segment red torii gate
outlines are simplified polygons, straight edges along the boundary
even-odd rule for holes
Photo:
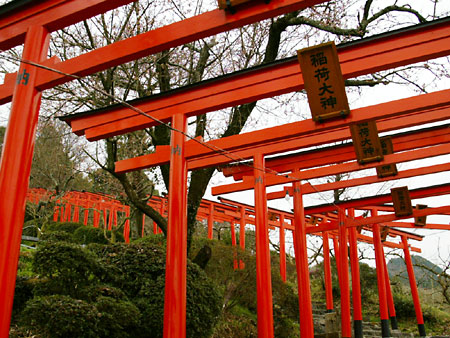
[[[34,138],[42,91],[75,79],[72,75],[85,76],[154,53],[201,38],[284,13],[305,8],[326,0],[272,0],[270,5],[256,2],[243,6],[237,15],[231,15],[224,11],[216,10],[112,44],[61,63],[57,58],[46,59],[51,32],[130,2],[130,0],[92,0],[87,4],[81,1],[57,0],[45,0],[31,5],[26,1],[7,5],[0,7],[0,50],[6,50],[24,42],[21,66],[18,73],[6,74],[4,84],[0,86],[0,104],[12,101],[11,112],[4,144],[0,172],[0,191],[10,196],[0,202],[0,212],[2,216],[1,229],[4,236],[0,239],[0,311],[3,315],[0,322],[0,337],[7,337],[10,321],[21,232],[21,223],[23,219],[26,194],[34,144]],[[185,326],[182,314],[184,307],[175,306],[172,313],[182,313],[165,326],[166,335],[184,336]],[[45,65],[47,70],[35,66],[30,63]],[[175,305],[167,301],[166,306]]]
[[[32,71],[28,72],[23,65],[19,73],[22,77],[16,86],[10,79],[16,76],[9,76],[9,80],[4,85],[0,87],[0,98],[5,102],[11,98],[11,93],[14,86],[19,89],[15,89],[12,112],[20,111],[24,108],[33,107],[35,117],[38,110],[39,100],[39,95],[35,88],[39,90],[43,90],[62,82],[70,80],[70,76],[50,73],[43,71],[36,71],[35,67],[29,66]],[[171,170],[172,174],[171,187],[178,186],[175,188],[171,188],[171,201],[169,204],[170,215],[169,219],[174,219],[175,216],[185,224],[185,206],[186,202],[185,197],[186,189],[184,184],[177,185],[177,179],[181,183],[185,182],[187,169],[184,154],[184,137],[173,132],[172,143],[173,148],[178,151],[172,152],[171,159]],[[68,73],[86,75],[92,72],[107,68],[115,64],[119,64],[150,53],[157,51],[157,46],[154,49],[148,48],[144,50],[140,49],[143,44],[138,47],[135,39],[133,49],[131,52],[123,52],[127,55],[117,55],[117,53],[110,53],[107,60],[100,62],[93,58],[91,62],[87,57],[83,58],[87,62],[80,62],[81,60],[77,58],[77,62],[70,60],[53,66],[54,60],[48,62],[55,68],[62,68],[66,67]],[[254,13],[253,20],[259,20],[263,17],[280,14],[284,9],[286,11],[300,8],[318,3],[320,1],[283,1],[284,4],[289,3],[290,6],[280,6],[281,1],[273,0],[270,5],[255,4],[253,7],[249,6],[243,9],[235,19],[228,17],[224,14],[218,15],[222,19],[223,29],[231,27],[230,22],[233,22],[234,27],[248,23],[251,21],[247,16],[245,20],[239,21],[238,19],[244,17],[240,13],[247,13],[246,11]],[[25,162],[25,177],[29,172],[28,160],[32,152],[33,138],[33,132],[36,119],[30,119],[31,126],[26,124],[22,129],[11,117],[10,125],[6,140],[4,155],[2,161],[2,171],[0,178],[6,176],[3,174],[4,170],[5,157],[8,161],[13,154],[11,145],[17,146],[8,139],[16,140],[11,136],[15,131],[19,131],[19,135],[29,135],[23,139],[23,144],[17,147],[20,152],[25,148],[24,152],[16,162],[8,162],[7,167],[10,166],[15,168],[22,167],[23,162]],[[426,49],[426,53],[414,53],[415,48],[421,44],[416,42],[406,47],[409,52],[409,56],[416,55],[416,58],[410,57],[396,63],[389,63],[391,66],[404,64],[406,62],[419,61],[431,57],[435,57],[447,54],[446,44],[444,43],[448,37],[443,36],[438,34],[446,31],[445,22],[441,20],[440,24],[444,23],[437,31],[430,33],[429,26],[422,26],[423,32],[429,34],[428,38],[428,43],[425,43],[426,47],[419,48]],[[48,34],[44,29],[33,29],[27,35],[23,57],[27,60],[40,62],[44,58]],[[184,307],[183,301],[180,303],[171,303],[171,299],[166,299],[165,306],[172,307],[178,315],[172,317],[172,321],[165,315],[165,336],[178,333],[182,336],[184,335],[183,325],[184,321],[182,314]],[[0,284],[1,300],[6,299],[6,308],[12,304],[8,298],[11,293],[10,279],[9,278],[5,288]],[[185,130],[186,115],[179,114],[173,117],[173,125],[178,129]],[[167,43],[160,43],[159,48],[165,49],[177,43],[184,43],[187,41],[181,39]],[[259,202],[264,203],[265,199],[263,184],[258,189],[257,195]],[[257,216],[257,224],[260,220],[260,227],[267,233],[267,222],[263,221],[264,218],[262,214]],[[271,336],[272,329],[265,330],[262,326],[259,330],[261,336]],[[253,97],[246,97],[241,100],[252,100],[263,97],[257,95],[271,95],[267,93],[255,95],[256,92],[252,92]],[[5,179],[0,179],[0,187],[1,191],[7,191],[8,184],[3,183]],[[180,249],[181,255],[183,251],[183,240],[178,243],[172,242],[176,248]],[[227,101],[223,99],[219,100],[224,106],[234,104],[231,101]],[[170,266],[172,251],[168,249],[168,265],[170,271]],[[371,70],[380,69],[386,66],[379,63]],[[270,94],[281,94],[285,89],[278,89]],[[26,186],[21,174],[16,180]],[[19,194],[17,201],[20,206],[24,199]],[[0,272],[3,272],[5,264],[0,260]],[[169,295],[174,285],[166,285]],[[297,83],[292,77],[291,84],[296,83],[291,88],[297,88]],[[20,95],[24,95],[28,100],[19,101]],[[263,157],[259,154],[257,160],[263,164]],[[98,137],[97,131],[93,130],[92,138]],[[183,280],[177,280],[181,288],[183,291]],[[126,50],[125,46],[127,43],[123,41],[121,50]],[[267,88],[278,88],[275,86],[271,86],[267,84],[263,85]],[[261,238],[260,246],[268,243]],[[128,128],[137,128],[131,124],[126,123]],[[199,34],[189,37],[193,39],[199,38]],[[3,250],[0,255],[0,259],[4,259]],[[199,30],[206,29],[201,24]],[[215,33],[219,31],[210,30],[209,33]],[[400,48],[396,40],[395,48]],[[353,76],[357,75],[359,71],[355,70]],[[376,59],[381,60],[381,57],[377,54]],[[5,276],[9,277],[13,273],[7,273]],[[178,271],[183,275],[183,268]],[[183,229],[181,229],[181,235],[185,234]],[[205,20],[205,24],[213,24]],[[5,330],[2,322],[1,329]],[[6,320],[9,323],[9,314]],[[51,28],[51,24],[45,27]],[[27,75],[27,81],[25,81],[25,75]],[[11,250],[16,253],[19,250]],[[9,309],[4,313],[10,313]],[[38,99],[34,102],[32,98]],[[273,8],[277,8],[269,13]],[[263,11],[265,15],[260,15]],[[181,245],[177,248],[177,243]],[[186,262],[181,261],[181,265]],[[176,320],[181,318],[181,322]],[[407,34],[402,36],[404,39]],[[389,56],[396,55],[391,53]],[[7,231],[10,226],[7,225]],[[15,244],[16,240],[11,242]],[[87,17],[87,13],[83,14]],[[156,39],[158,43],[161,41]],[[364,50],[361,55],[364,55]],[[418,35],[420,33],[414,32]],[[14,238],[18,236],[13,235]],[[39,75],[38,79],[35,78]],[[91,53],[87,53],[86,56]],[[186,111],[186,114],[190,112]]]
[[[178,91],[174,94],[160,95],[149,101],[135,102],[145,111],[150,112],[156,118],[167,120],[173,110],[184,112],[172,117],[172,127],[185,132],[186,117],[210,111],[215,109],[285,92],[300,87],[294,86],[285,77],[275,85],[268,85],[270,74],[274,77],[284,74],[280,69],[278,73],[273,72],[273,66],[259,67],[252,73],[240,74],[216,81],[207,81],[208,89],[198,85],[190,89]],[[421,36],[423,40],[413,39],[421,34],[417,31],[400,32],[396,39],[391,36],[379,38],[377,49],[372,42],[367,44],[378,53],[377,57],[367,58],[373,62],[372,68],[365,66],[364,62],[343,63],[343,72],[346,76],[357,75],[391,66],[396,66],[449,53],[433,38]],[[319,128],[311,122],[303,122],[304,129],[295,129],[292,133],[292,124],[284,128],[285,133],[269,133],[273,136],[271,151],[267,150],[267,131],[256,133],[245,141],[237,136],[210,142],[211,146],[219,147],[228,151],[235,150],[234,154],[240,157],[254,157],[255,168],[264,168],[263,153],[277,153],[280,149],[287,150],[284,144],[280,144],[279,139],[292,137],[290,147],[299,148],[299,143],[293,138],[302,135],[310,135],[312,130],[325,131],[344,127],[349,124],[379,118],[373,106],[364,118],[350,118],[340,122],[328,122]],[[121,168],[118,162],[118,169],[124,171],[171,162],[172,178],[178,172],[178,180],[170,183],[183,183],[187,168],[194,169],[230,162],[230,158],[224,154],[216,155],[213,149],[204,149],[193,141],[185,142],[184,137],[173,132],[171,146],[157,148],[156,154],[147,156],[145,161],[135,165],[137,161]],[[104,109],[91,116],[79,115],[65,118],[75,132],[86,135],[91,140],[114,135],[153,125],[156,123],[131,112],[116,107],[112,109]],[[394,129],[405,126],[405,121],[410,125],[432,120],[441,120],[447,117],[448,96],[445,90],[426,97],[424,95],[404,101],[399,100],[394,106],[380,106],[376,109],[389,107],[385,115],[393,117],[400,114],[410,115],[396,125],[387,123],[386,129]],[[265,302],[258,307],[260,320],[259,333],[264,336],[272,336],[272,329],[266,323],[272,317],[267,295],[259,298]],[[271,284],[267,272],[268,254],[265,248],[258,256],[264,260],[260,267],[258,290],[266,294]],[[255,199],[261,210],[266,210],[264,177],[258,170],[254,170],[254,177],[257,182]],[[388,155],[380,165],[419,158],[427,155],[412,153]],[[423,32],[436,29],[441,31],[433,36],[442,38],[445,34],[445,19],[434,26],[421,27]],[[179,196],[174,205],[179,212],[176,217],[183,219],[184,211],[180,210],[184,204],[181,196],[185,196],[184,188],[178,186]],[[263,234],[267,232],[267,223],[263,214],[257,213],[257,227]],[[433,148],[435,156],[449,152],[446,146]],[[422,44],[427,46],[420,51],[413,53],[415,47],[407,44],[413,40],[415,46]],[[410,113],[422,109],[428,116],[418,118]],[[267,239],[260,235],[258,245],[261,249],[267,245]],[[411,53],[395,53],[394,46],[400,50],[402,46]],[[283,183],[284,178],[272,178],[270,184]],[[391,57],[388,61],[381,56],[382,48],[386,48],[386,54]],[[340,132],[340,138],[348,138],[348,131],[344,130]],[[259,149],[259,153],[255,151],[255,145],[264,143],[264,149]],[[366,53],[370,53],[369,48],[357,50],[362,56]],[[231,93],[231,86],[237,87],[241,94]],[[206,93],[215,95],[214,100],[205,97]],[[252,188],[254,182],[247,182],[248,189]],[[294,176],[290,180],[295,181],[302,178]],[[345,47],[341,58],[345,59]],[[354,165],[353,170],[358,170],[359,166]],[[338,165],[334,170],[343,170]],[[323,170],[322,175],[331,174]],[[170,101],[171,107],[164,108]],[[189,97],[189,103],[183,103]],[[264,79],[267,83],[260,83]]]
[[[130,207],[113,198],[113,197],[105,194],[75,191],[66,192],[62,197],[55,196],[54,192],[39,188],[33,188],[28,190],[26,200],[36,204],[43,200],[47,201],[52,200],[56,205],[54,208],[53,221],[68,222],[81,222],[85,225],[88,225],[90,212],[92,209],[92,223],[93,227],[100,227],[101,214],[103,214],[103,227],[112,230],[112,226],[117,227],[118,223],[118,212],[122,212],[127,219],[130,215]],[[124,225],[123,234],[126,242],[129,242],[130,220],[126,219]],[[79,214],[82,213],[82,222]]]

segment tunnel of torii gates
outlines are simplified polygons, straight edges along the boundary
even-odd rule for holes
[[[293,186],[296,259],[300,288],[301,333],[303,337],[313,337],[307,267],[305,213],[334,213],[334,219],[314,226],[316,232],[331,232],[339,241],[339,276],[342,292],[342,337],[351,337],[350,315],[347,264],[347,231],[352,242],[354,228],[364,226],[372,230],[376,256],[383,336],[389,336],[388,317],[395,314],[387,308],[384,300],[389,292],[386,285],[379,225],[401,219],[393,214],[377,215],[391,199],[390,194],[329,205],[303,209],[302,196],[311,188],[301,180],[448,154],[446,131],[419,130],[410,134],[396,137],[399,143],[402,138],[416,137],[416,141],[399,153],[394,143],[395,153],[385,156],[381,162],[361,165],[352,159],[345,163],[334,153],[329,157],[331,166],[312,169],[314,160],[306,163],[302,159],[287,176],[276,176],[265,172],[265,156],[351,138],[348,126],[376,120],[379,132],[393,131],[405,127],[446,120],[449,116],[450,89],[353,110],[344,118],[318,123],[308,120],[207,142],[207,146],[200,140],[186,140],[183,134],[173,131],[170,145],[158,147],[153,155],[117,162],[116,171],[124,172],[170,163],[164,330],[164,337],[185,337],[186,273],[186,215],[187,171],[226,164],[237,159],[253,159],[254,170],[233,189],[255,189],[255,218],[257,266],[258,337],[273,337],[273,329],[266,186],[291,182]],[[38,1],[16,0],[0,7],[0,51],[23,44],[22,61],[17,73],[7,74],[0,88],[0,103],[12,102],[0,167],[0,191],[7,197],[0,200],[1,229],[0,248],[0,338],[8,336],[27,189],[42,91],[73,80],[75,76],[85,76],[180,45],[285,13],[326,2],[322,0],[295,0],[247,1],[231,10],[216,9],[109,45],[64,61],[55,57],[47,58],[50,33],[127,3],[133,0],[93,0],[89,1],[49,0]],[[304,89],[304,84],[297,58],[288,58],[129,103],[134,107],[113,106],[64,118],[76,134],[85,135],[88,140],[96,140],[157,125],[144,112],[171,125],[178,130],[186,131],[186,118],[232,106]],[[450,18],[434,21],[340,45],[337,49],[343,77],[347,79],[448,55],[450,48]],[[366,177],[340,182],[352,186],[449,170],[443,165],[408,170],[390,178]],[[411,190],[411,199],[449,194],[450,184]],[[403,218],[450,213],[450,205],[413,211],[412,215]],[[352,217],[354,209],[369,208],[373,214],[368,218]],[[402,248],[407,249],[407,235],[400,235]],[[424,336],[423,324],[419,318],[419,326]],[[335,189],[334,184],[321,189]],[[351,259],[352,266],[356,266],[356,259]]]

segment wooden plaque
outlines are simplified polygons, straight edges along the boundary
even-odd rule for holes
[[[422,227],[426,225],[426,214],[425,216],[415,217],[414,225],[417,226]],[[421,210],[427,208],[427,205],[419,204],[417,204],[415,208],[417,210]]]
[[[317,46],[307,48],[297,51],[299,61],[310,107],[313,120],[318,122],[337,117],[344,117],[349,115],[350,111],[346,94],[344,81],[341,70],[335,44],[331,41]]]
[[[411,201],[408,188],[406,186],[404,187],[400,187],[391,189],[391,195],[394,207],[395,215],[398,217],[411,215],[413,212]]]
[[[376,161],[381,161],[383,158],[380,141],[378,134],[377,127],[375,121],[370,121],[357,124],[350,125],[350,129],[357,160],[360,164],[364,164]]]
[[[380,178],[397,175],[398,173],[397,169],[396,164],[389,164],[377,167],[376,166],[377,176]],[[380,140],[381,150],[383,155],[387,155],[392,154],[394,153],[392,141],[391,136],[381,137]]]

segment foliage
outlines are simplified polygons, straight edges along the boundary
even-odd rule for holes
[[[378,294],[376,269],[375,269],[364,263],[359,263],[360,273],[360,278],[362,298],[367,299],[370,297]]]
[[[34,275],[32,271],[33,253],[34,249],[30,249],[22,246],[20,250],[17,275],[21,277],[30,277]]]
[[[100,275],[101,277],[105,272],[103,268],[92,253],[76,245],[63,242],[48,242],[40,244],[34,256],[33,266],[34,272],[38,273],[42,278],[47,278],[48,282],[47,286],[43,288],[42,293],[46,290],[76,297],[79,295],[81,289],[96,281]]]
[[[256,317],[248,313],[240,313],[235,309],[231,312],[227,311],[223,312],[219,322],[216,326],[213,333],[212,338],[234,337],[251,338],[257,337],[257,326]]]
[[[100,228],[96,228],[88,226],[83,226],[85,227],[80,227],[74,232],[73,237],[75,242],[81,244],[88,244],[93,243],[106,244],[110,241],[105,237],[107,231],[104,231],[104,230]]]
[[[49,295],[51,296],[36,297],[28,302],[21,316],[21,322],[22,326],[45,337],[58,338],[56,337],[72,338],[78,338],[82,337],[87,338],[94,338],[99,337],[99,330],[98,326],[101,320],[101,314],[94,305],[88,303],[82,300],[78,300],[64,295]]]
[[[103,251],[98,251],[103,262],[115,275],[110,282],[120,288],[137,306],[146,320],[141,323],[141,334],[147,334],[151,332],[153,336],[158,337],[162,335],[165,274],[165,252],[161,246],[142,240],[129,245],[112,245],[105,247]],[[187,336],[192,337],[208,337],[215,323],[220,312],[220,295],[215,286],[201,269],[188,261],[187,274]]]
[[[101,316],[101,320],[99,321],[98,328],[104,337],[119,338],[135,337],[135,331],[140,322],[140,312],[136,306],[131,302],[127,300],[119,300],[111,297],[99,296],[94,304]]]
[[[15,318],[22,318],[19,328],[15,332],[30,330],[43,337],[59,337],[63,335],[70,337],[161,337],[163,324],[165,271],[165,249],[155,242],[159,236],[154,236],[153,242],[143,240],[129,245],[92,243],[83,248],[79,245],[58,241],[42,241],[35,253],[33,260],[33,270],[40,275],[36,278],[19,281]],[[209,337],[219,317],[221,309],[221,295],[214,283],[195,264],[188,262],[187,273],[187,337]],[[66,309],[59,314],[52,314],[49,309],[53,307],[56,312],[61,306]],[[68,325],[66,316],[73,316],[72,320]],[[82,328],[86,333],[80,333],[78,327]],[[96,320],[90,321],[91,316],[95,316]]]
[[[42,241],[55,242],[66,242],[70,243],[73,242],[74,238],[73,234],[69,232],[57,230],[58,231],[47,231],[40,236],[40,240]]]
[[[13,307],[13,318],[24,309],[26,303],[29,299],[33,298],[33,287],[32,282],[29,277],[17,276],[14,294]]]
[[[416,317],[414,304],[412,299],[410,295],[406,295],[401,293],[393,293],[394,302],[395,306],[396,314],[399,319],[403,319],[414,318]],[[449,321],[450,317],[449,315],[439,310],[438,308],[424,304],[421,304],[424,321],[428,324],[433,324],[437,323],[441,321]]]
[[[131,242],[134,244],[150,244],[162,247],[165,251],[166,243],[166,239],[164,235],[162,234],[150,234],[150,235],[136,239]]]
[[[73,234],[78,228],[84,226],[82,223],[72,222],[53,222],[49,224],[42,230],[44,231],[62,231]]]

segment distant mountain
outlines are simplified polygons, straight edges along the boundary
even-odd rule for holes
[[[420,256],[414,255],[413,254],[412,259],[414,270],[415,275],[418,286],[425,288],[432,288],[432,279],[436,280],[436,275],[442,272],[442,269],[433,263],[426,259]],[[392,258],[387,264],[390,278],[396,278],[404,284],[409,284],[407,271],[406,266],[402,258]]]

